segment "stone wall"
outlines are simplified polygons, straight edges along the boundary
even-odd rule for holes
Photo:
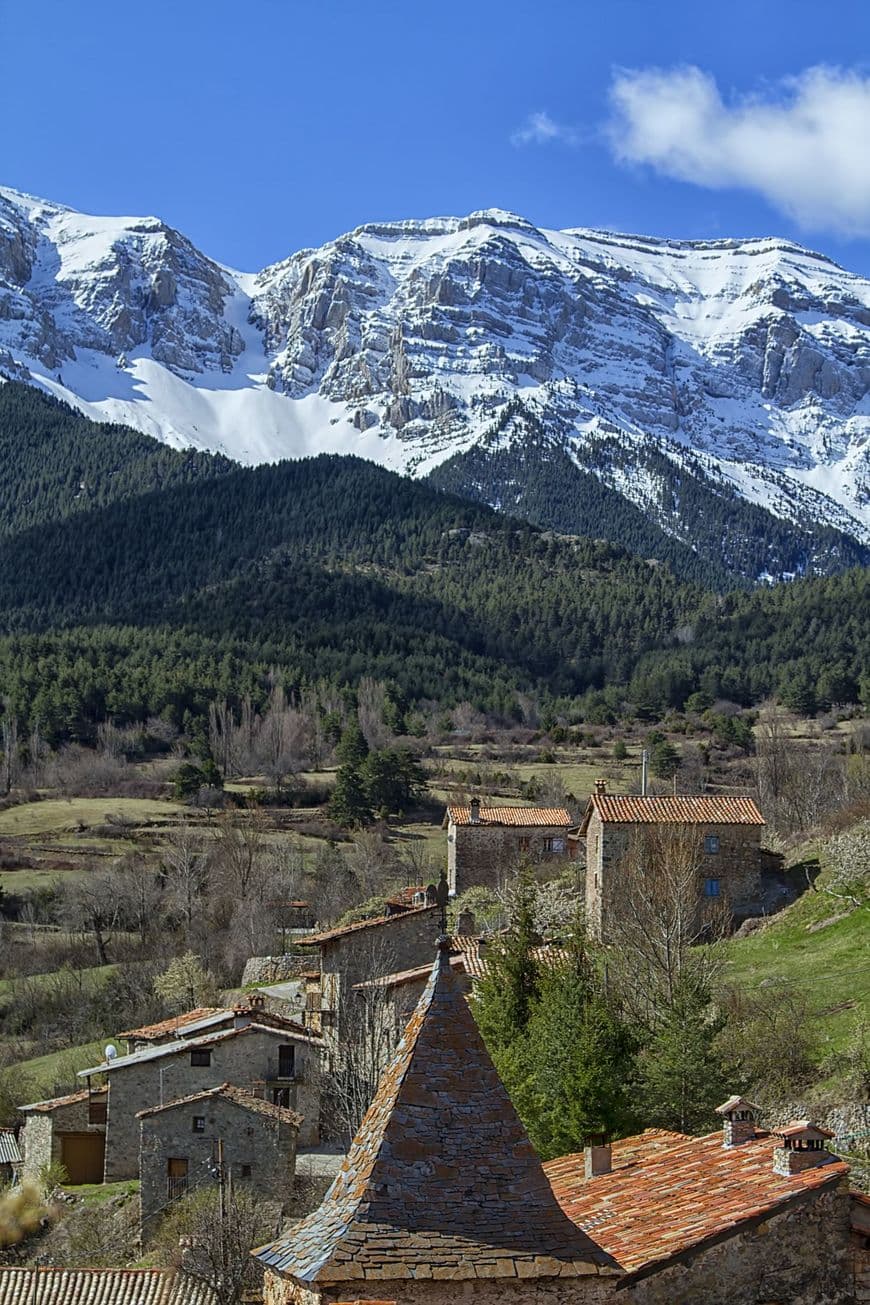
[[[137,1177],[139,1165],[139,1121],[135,1118],[138,1111],[229,1082],[235,1086],[248,1087],[256,1080],[278,1078],[278,1046],[288,1044],[295,1045],[296,1080],[288,1084],[289,1096],[288,1105],[304,1117],[299,1139],[301,1145],[315,1145],[319,1139],[320,1067],[318,1048],[295,1038],[289,1033],[249,1027],[233,1036],[212,1044],[210,1066],[191,1066],[191,1047],[183,1045],[172,1054],[115,1068],[107,1074],[109,1086],[105,1172],[105,1181]]]
[[[846,1182],[831,1191],[803,1196],[771,1218],[756,1221],[748,1229],[684,1258],[620,1292],[627,1305],[780,1305],[851,1305],[853,1298],[849,1238],[850,1204]]]
[[[522,859],[536,863],[551,859],[556,864],[569,858],[567,829],[564,825],[522,827],[481,824],[454,825],[451,821],[448,828],[448,881],[451,893],[460,893],[475,885],[498,889],[514,872]],[[563,850],[555,852],[547,850],[547,841],[561,840]]]
[[[104,1124],[93,1124],[89,1122],[89,1106],[87,1098],[55,1108],[49,1112],[40,1111],[27,1114],[20,1139],[23,1160],[22,1173],[24,1177],[36,1179],[42,1169],[52,1163],[62,1163],[62,1135],[70,1133],[89,1133],[100,1134],[106,1132]]]
[[[252,957],[245,964],[241,984],[243,988],[257,985],[262,986],[279,983],[297,978],[311,968],[311,955],[285,954],[277,956]]]
[[[447,1279],[440,1280],[402,1279],[371,1281],[354,1280],[341,1285],[331,1285],[313,1289],[299,1285],[267,1270],[264,1288],[264,1305],[334,1305],[370,1301],[386,1305],[450,1305],[469,1302],[479,1305],[606,1305],[619,1299],[614,1292],[614,1279],[593,1274],[576,1278],[510,1279],[504,1278],[465,1280]]]
[[[338,1016],[333,1025],[334,1035],[340,1038],[342,1029],[352,1017],[354,984],[373,978],[434,962],[440,925],[439,908],[434,906],[395,915],[367,929],[351,930],[321,944],[320,954],[321,975],[324,988],[334,990]]]
[[[243,1107],[225,1098],[216,1096],[174,1107],[141,1120],[140,1159],[141,1200],[141,1223],[143,1238],[147,1237],[170,1199],[167,1177],[170,1157],[188,1161],[187,1190],[216,1182],[215,1168],[218,1138],[223,1142],[223,1164],[235,1187],[244,1187],[283,1206],[291,1199],[295,1171],[296,1129],[292,1124]],[[205,1132],[194,1132],[193,1119],[198,1116],[205,1118]],[[250,1166],[249,1178],[243,1174],[242,1166]]]
[[[760,826],[713,824],[693,826],[697,834],[698,852],[699,906],[703,906],[704,879],[720,880],[720,892],[735,922],[757,913],[762,902]],[[586,879],[586,904],[587,926],[592,937],[599,941],[608,941],[610,936],[609,922],[620,907],[620,863],[626,854],[633,836],[642,834],[645,826],[601,820],[597,811],[593,811],[588,822],[586,837],[587,868]],[[710,835],[719,839],[719,850],[715,853],[705,852],[705,841]]]

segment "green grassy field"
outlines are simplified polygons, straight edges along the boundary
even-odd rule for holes
[[[807,928],[838,916],[845,908],[842,901],[811,889],[759,932],[744,939],[733,939],[726,944],[727,979],[751,989],[774,977],[793,983],[806,993],[816,1014],[819,1058],[843,1049],[858,1026],[870,1018],[870,961],[868,943],[870,936],[870,910],[856,909],[843,918],[813,931]]]
[[[69,831],[111,823],[114,816],[133,823],[170,820],[184,809],[178,804],[162,800],[106,797],[96,798],[58,798],[19,805],[0,812],[0,836],[32,836],[62,831]]]
[[[76,1071],[99,1063],[102,1059],[106,1038],[66,1049],[19,1062],[15,1066],[15,1072],[29,1093],[33,1093],[31,1100],[41,1100],[53,1091],[55,1082],[60,1074],[68,1084],[68,1090],[73,1091],[85,1086],[84,1080],[75,1080]]]

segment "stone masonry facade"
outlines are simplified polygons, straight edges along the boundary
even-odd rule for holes
[[[106,1130],[105,1122],[91,1122],[89,1103],[85,1091],[73,1094],[67,1103],[57,1105],[49,1110],[35,1110],[27,1112],[20,1142],[23,1162],[21,1175],[28,1179],[37,1179],[42,1170],[53,1163],[63,1163],[63,1137],[68,1134],[104,1134]]]
[[[731,917],[737,922],[757,913],[761,892],[761,872],[760,827],[738,824],[732,825],[711,823],[695,825],[698,847],[698,879],[699,905],[703,903],[704,881],[708,879],[719,881],[721,897],[726,901]],[[620,908],[620,863],[626,855],[633,837],[643,837],[643,824],[604,821],[593,809],[586,828],[586,906],[587,926],[591,936],[600,941],[609,941],[608,922]],[[717,851],[705,851],[714,839]]]
[[[473,885],[496,889],[514,874],[523,860],[535,864],[547,861],[559,862],[569,859],[568,826],[561,824],[528,827],[487,824],[455,824],[451,821],[448,826],[448,882],[451,894],[460,894]]]
[[[109,1085],[105,1171],[105,1182],[138,1176],[139,1129],[138,1112],[228,1082],[240,1087],[249,1087],[254,1081],[279,1079],[278,1047],[289,1044],[295,1047],[295,1078],[287,1084],[287,1105],[303,1117],[299,1140],[302,1145],[315,1145],[319,1139],[320,1068],[318,1047],[285,1032],[248,1027],[233,1035],[210,1043],[210,1065],[191,1065],[193,1045],[183,1042],[167,1056],[117,1066],[106,1074]]]
[[[235,1187],[245,1187],[258,1196],[282,1205],[289,1199],[294,1183],[297,1130],[289,1111],[251,1109],[217,1093],[178,1102],[160,1111],[146,1113],[141,1120],[140,1170],[142,1231],[145,1238],[168,1203],[180,1194],[217,1181],[218,1140],[222,1141],[224,1172]],[[184,1179],[170,1177],[170,1163],[181,1161],[187,1170]]]

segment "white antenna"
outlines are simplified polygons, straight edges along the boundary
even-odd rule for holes
[[[104,1050],[104,1058],[106,1062],[110,1062],[116,1058],[118,1054],[117,1049],[113,1044],[107,1044]]]

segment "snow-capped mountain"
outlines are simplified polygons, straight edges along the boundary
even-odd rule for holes
[[[795,244],[774,239],[669,241],[590,230],[544,231],[509,213],[491,209],[465,217],[365,225],[315,250],[302,250],[254,275],[223,268],[156,218],[95,218],[11,190],[0,190],[0,371],[29,378],[95,417],[125,422],[175,445],[215,449],[247,464],[324,452],[352,453],[421,476],[459,454],[504,448],[527,437],[523,414],[549,443],[677,536],[682,526],[672,498],[684,476],[721,488],[801,526],[818,522],[870,543],[870,282]]]

